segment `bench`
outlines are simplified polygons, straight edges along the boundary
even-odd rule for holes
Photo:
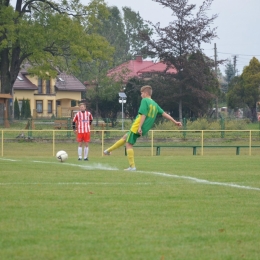
[[[156,154],[157,156],[161,154],[160,153],[162,147],[171,148],[178,148],[176,147],[185,148],[193,148],[193,155],[196,155],[196,148],[201,146],[179,146],[173,145],[175,146],[163,145],[154,145],[154,148],[156,148]],[[141,148],[145,147],[147,148],[151,148],[151,146],[149,145],[137,145],[139,146],[134,146],[134,148]],[[127,150],[125,146],[125,155],[127,155]]]
[[[157,156],[160,155],[161,148],[192,148],[193,155],[196,155],[197,153],[197,148],[201,148],[201,146],[199,145],[186,145],[180,146],[182,145],[154,145],[154,148],[156,148],[156,154]],[[241,154],[240,153],[240,148],[249,148],[249,146],[247,145],[231,145],[227,146],[217,145],[204,145],[203,148],[235,148],[236,154],[237,155]],[[141,147],[139,148],[146,147],[151,148],[151,146],[149,145],[138,145],[133,147],[136,148]],[[260,145],[252,145],[251,148],[260,148]],[[125,148],[125,155],[127,155],[126,146]]]
[[[68,120],[55,120],[54,123],[54,129],[68,129]]]

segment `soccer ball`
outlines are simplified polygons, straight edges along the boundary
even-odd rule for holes
[[[62,151],[58,151],[56,155],[57,160],[61,162],[63,162],[67,160],[68,159],[68,155],[65,151],[61,150]]]

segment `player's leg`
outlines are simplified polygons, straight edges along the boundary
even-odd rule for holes
[[[84,160],[87,161],[88,161],[89,148],[90,136],[90,132],[86,132],[88,133],[84,133],[84,141],[85,145],[84,150]]]
[[[105,150],[104,153],[105,155],[109,155],[112,153],[110,152],[124,145],[126,141],[127,135],[126,133],[123,137],[110,147]]]
[[[124,170],[135,171],[136,169],[134,158],[134,153],[133,146],[136,142],[136,141],[139,136],[139,135],[132,133],[134,132],[129,132],[129,133],[126,140],[126,144],[127,156],[129,164],[129,168],[128,168]]]
[[[82,160],[82,141],[83,143],[82,134],[80,133],[77,134],[78,148],[78,160]]]
[[[82,142],[78,142],[78,160],[82,160]]]
[[[84,150],[84,161],[88,161],[88,157],[89,149],[88,143],[85,143]]]

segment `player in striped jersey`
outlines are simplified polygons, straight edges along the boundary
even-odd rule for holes
[[[83,142],[85,143],[84,152],[84,161],[88,161],[89,146],[90,138],[90,126],[93,120],[92,114],[88,111],[86,111],[86,105],[83,103],[79,104],[80,110],[74,117],[72,126],[75,134],[77,134],[78,150],[78,160],[82,160],[82,146]]]

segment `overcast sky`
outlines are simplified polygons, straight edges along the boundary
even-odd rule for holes
[[[233,63],[234,56],[237,55],[237,68],[240,74],[243,72],[243,67],[248,65],[254,55],[260,61],[260,0],[214,0],[210,10],[208,14],[219,14],[218,18],[215,20],[214,27],[218,27],[217,32],[218,37],[210,44],[204,46],[204,51],[207,56],[214,57],[214,42],[217,45],[218,59],[231,59]],[[163,8],[161,5],[151,0],[105,0],[109,6],[116,6],[121,10],[122,6],[127,6],[136,12],[138,11],[143,19],[148,20],[154,23],[160,22],[162,26],[166,26],[172,20],[170,9]],[[202,4],[203,0],[191,0],[188,2],[199,6]],[[81,0],[85,4],[89,3],[89,0]],[[224,68],[222,65],[221,69],[223,73]]]

